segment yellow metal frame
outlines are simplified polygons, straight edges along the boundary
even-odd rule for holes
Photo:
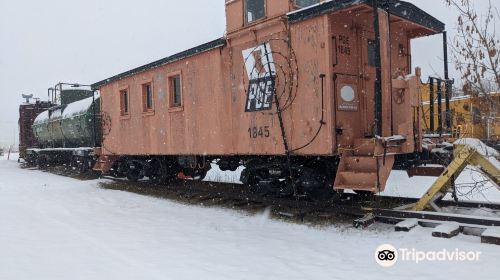
[[[430,204],[439,193],[445,194],[452,185],[455,178],[469,165],[473,165],[479,167],[491,181],[500,186],[500,170],[494,165],[484,156],[473,147],[468,145],[456,145],[454,148],[454,159],[440,177],[436,181],[416,204],[412,209],[416,211],[423,211],[430,207]]]

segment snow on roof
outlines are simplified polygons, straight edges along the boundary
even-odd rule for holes
[[[58,108],[49,110],[45,111],[38,115],[33,124],[39,124],[44,122],[50,119],[67,118],[83,114],[88,111],[91,106],[94,99],[96,99],[92,97],[90,97],[85,99],[71,103],[63,107]],[[49,111],[51,111],[50,115]]]
[[[327,0],[322,2],[321,2],[311,5],[305,6],[297,10],[292,11],[287,13],[287,16],[295,14],[311,8],[319,6],[324,4],[328,2],[330,2],[333,0]]]
[[[63,111],[63,115],[62,115],[64,118],[79,115],[84,113],[87,112],[92,105],[93,100],[95,100],[95,98],[91,97],[85,99],[68,104],[66,108]]]
[[[415,23],[428,29],[435,33],[439,33],[445,30],[445,24],[430,15],[416,6],[410,3],[402,1],[391,1],[391,3],[387,5],[383,4],[381,0],[378,4],[379,8],[386,9],[390,14]],[[287,13],[288,21],[292,23],[295,22],[308,19],[320,15],[334,11],[337,11],[345,8],[351,6],[363,4],[372,6],[372,2],[367,0],[335,0],[337,1],[327,0],[314,5],[312,5]]]
[[[49,110],[45,111],[39,114],[34,121],[34,124],[38,124],[48,119],[49,117],[49,111],[47,111]]]

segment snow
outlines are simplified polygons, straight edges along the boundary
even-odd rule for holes
[[[0,156],[0,161],[5,161],[9,160],[13,162],[18,160],[19,158],[19,153],[10,153],[10,156],[8,152],[9,151],[5,151],[3,155]]]
[[[395,227],[397,231],[400,230],[404,231],[408,231],[414,228],[419,225],[419,223],[417,219],[406,219],[408,220],[404,220],[398,223],[397,223]]]
[[[418,225],[418,220],[416,219],[408,219],[403,221],[402,221],[397,224],[396,227],[408,228],[412,228]]]
[[[333,0],[327,0],[316,4],[310,5],[287,13],[287,16],[304,11],[305,10],[311,9],[318,6],[322,5],[328,2],[330,2]]]
[[[32,151],[37,153],[43,150],[44,151],[52,152],[59,151],[63,152],[76,151],[92,151],[95,149],[91,147],[80,147],[78,148],[50,148],[40,149],[34,148],[32,149],[28,149],[28,151]]]
[[[377,140],[378,139],[385,141],[385,142],[398,141],[406,140],[406,137],[402,135],[392,135],[394,136],[387,137],[383,137],[377,136]]]
[[[460,229],[460,227],[458,223],[445,223],[438,225],[433,231],[434,233],[438,233],[450,235],[454,232],[459,231]]]
[[[20,169],[16,161],[7,161],[3,158],[0,162],[0,279],[213,279],[409,279],[496,279],[498,272],[499,246],[481,244],[478,237],[460,235],[450,240],[431,238],[431,229],[419,227],[409,233],[394,232],[392,226],[379,225],[367,230],[359,230],[343,224],[319,228],[270,220],[266,214],[252,215],[232,210],[199,207],[125,192],[106,190],[98,187],[99,180],[82,181],[33,170]],[[469,250],[482,252],[480,262],[421,262],[417,265],[411,262],[400,262],[390,269],[380,267],[374,260],[375,249],[386,242],[400,248],[415,248],[419,250]]]
[[[88,111],[92,104],[93,100],[95,100],[95,98],[91,97],[85,99],[68,104],[66,108],[64,109],[63,114],[63,118],[66,118],[82,114]]]
[[[482,234],[483,237],[487,237],[500,238],[500,228],[496,227],[492,227],[484,231]]]
[[[216,163],[211,165],[212,168],[207,174],[204,180],[204,181],[221,182],[231,183],[238,184],[242,184],[240,180],[241,172],[245,169],[243,168],[245,167],[241,166],[234,172],[228,171],[221,171]]]
[[[41,113],[35,118],[34,122],[35,126],[37,124],[39,124],[45,121],[45,120],[49,119],[49,111],[48,110]]]
[[[295,10],[291,12],[288,12],[287,15],[288,16],[301,12],[305,10],[312,9],[316,7],[320,6],[333,1],[334,0],[324,0],[326,1],[319,2],[319,3],[307,6],[300,9]],[[342,4],[346,6],[351,5],[356,5],[360,3],[360,0],[354,0],[347,3]]]
[[[52,112],[49,116],[49,110],[43,112],[38,115],[33,124],[39,124],[44,122],[50,119],[64,118],[68,118],[76,116],[83,114],[88,111],[92,104],[92,103],[96,98],[90,97],[85,99],[68,104],[69,105],[62,106],[56,109],[52,109]]]
[[[453,144],[458,145],[466,145],[474,148],[481,154],[487,158],[490,162],[492,164],[498,168],[500,169],[500,161],[498,160],[499,156],[499,154],[495,149],[488,146],[484,143],[478,139],[470,138],[461,138],[463,139],[459,139]]]

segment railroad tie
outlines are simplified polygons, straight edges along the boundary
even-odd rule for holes
[[[457,223],[446,223],[444,224],[439,225],[433,230],[432,235],[433,237],[444,238],[448,238],[448,239],[456,236],[460,233],[461,229],[459,224]]]
[[[493,228],[489,228],[482,233],[481,238],[481,243],[488,244],[500,245],[500,227],[491,227]]]

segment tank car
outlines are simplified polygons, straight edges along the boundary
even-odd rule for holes
[[[202,178],[214,161],[223,170],[234,170],[241,165],[246,166],[241,177],[242,182],[264,193],[300,196],[327,197],[346,190],[371,193],[382,191],[398,156],[419,154],[422,150],[421,97],[419,93],[421,70],[411,68],[411,39],[442,33],[445,29],[444,24],[412,4],[402,1],[351,1],[233,0],[225,2],[227,25],[224,37],[95,83],[91,87],[100,92],[103,121],[103,140],[95,170],[123,174],[134,180],[147,176],[158,181],[173,179],[180,170],[191,177]]]
[[[100,146],[101,136],[99,110],[99,98],[95,96],[93,91],[89,90],[71,89],[63,89],[57,94],[53,94],[53,99],[51,104],[56,104],[41,113],[35,118],[31,127],[34,136],[38,144],[27,149],[26,161],[31,165],[36,165],[43,167],[54,165],[66,165],[83,172],[91,170],[96,160],[94,152],[95,147]]]

